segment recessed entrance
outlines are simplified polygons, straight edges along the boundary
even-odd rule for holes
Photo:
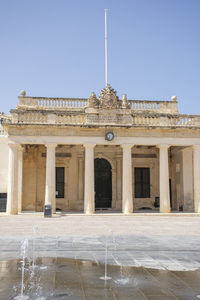
[[[94,164],[95,182],[95,209],[102,208],[111,208],[112,196],[112,175],[111,166],[109,162],[105,159],[101,158],[101,159],[98,158],[94,160]]]

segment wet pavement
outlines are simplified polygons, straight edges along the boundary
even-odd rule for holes
[[[29,299],[48,300],[53,299],[96,300],[100,299],[119,300],[170,300],[174,299],[185,300],[197,300],[200,293],[200,271],[172,271],[130,267],[124,267],[108,265],[107,273],[112,279],[105,281],[99,278],[104,275],[105,270],[104,265],[89,261],[85,261],[57,258],[38,258],[35,262],[35,268],[32,268],[32,262],[26,260],[24,286],[24,295],[28,295]],[[20,294],[21,284],[21,264],[20,260],[0,261],[0,300],[9,300],[13,299]]]
[[[200,298],[200,273],[200,227],[199,216],[131,216],[59,216],[49,219],[44,218],[40,215],[27,215],[9,216],[1,215],[0,220],[0,300],[8,300],[19,294],[21,276],[20,263],[15,260],[21,257],[21,243],[26,240],[28,244],[27,257],[39,257],[37,264],[41,266],[35,269],[36,275],[30,272],[31,263],[27,264],[27,271],[25,275],[26,287],[33,300],[68,299],[124,299],[145,299],[156,300],[181,299],[188,300]],[[107,250],[108,274],[112,279],[105,282],[99,279],[104,273],[104,267],[106,244]]]

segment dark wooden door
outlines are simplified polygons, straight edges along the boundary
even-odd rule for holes
[[[95,183],[95,208],[107,208],[111,207],[112,197],[112,175],[111,166],[109,162],[105,159],[98,159],[98,158],[94,160]]]

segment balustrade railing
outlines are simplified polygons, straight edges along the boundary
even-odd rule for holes
[[[19,97],[19,101],[18,108],[21,108],[41,110],[78,110],[76,111],[83,110],[87,105],[87,99],[81,98],[59,98],[27,97]],[[159,101],[137,100],[128,100],[128,108],[134,111],[142,111],[162,113],[169,113],[173,114],[177,113],[177,102],[171,101]]]
[[[154,111],[158,111],[160,108],[160,104],[157,102],[150,101],[128,100],[129,107],[130,109],[135,111],[136,110],[141,110]]]
[[[56,118],[55,123],[58,124],[84,124],[86,120],[86,116],[84,115],[56,115]]]
[[[24,113],[20,113],[18,114],[18,118],[17,122],[20,123],[47,123],[48,121],[48,116],[47,114],[43,114],[39,112],[28,112]]]
[[[83,107],[87,106],[87,100],[85,99],[72,99],[69,98],[65,99],[38,99],[37,102],[37,107],[40,108],[47,108],[49,109],[53,108],[53,109],[57,108],[61,109],[72,108],[85,108]]]
[[[160,125],[159,122],[160,117],[159,119],[159,117],[140,116],[136,116],[134,117],[133,118],[133,125],[138,126],[158,126]]]
[[[112,124],[110,123],[120,126],[120,124],[124,126],[126,122],[124,123],[125,118],[121,121],[118,119],[110,119],[110,118],[102,120],[102,119],[97,117],[95,123],[92,117],[91,120],[86,113],[74,113],[70,114],[49,112],[35,111],[19,111],[15,110],[12,114],[12,118],[3,121],[3,124],[9,123],[26,124],[62,124],[86,125],[100,124],[98,125]],[[132,126],[157,127],[200,127],[200,116],[176,115],[177,116],[161,115],[157,114],[153,115],[150,114],[148,115],[140,113],[133,113],[131,119],[132,117]],[[3,134],[0,132],[1,136]]]
[[[38,109],[44,110],[49,109],[49,110],[53,109],[57,109],[61,110],[66,109],[82,109],[87,106],[87,99],[65,98],[47,98],[27,97],[19,97],[19,103],[18,107],[22,107]]]
[[[163,126],[172,127],[200,127],[200,117],[198,116],[194,116],[180,115],[175,117],[161,116],[153,116],[135,115],[133,118],[133,125],[138,126],[150,126],[165,127]]]
[[[173,101],[160,101],[136,100],[128,100],[128,107],[133,111],[143,111],[150,112],[163,113],[167,113],[174,114],[178,113],[177,106],[177,102]]]

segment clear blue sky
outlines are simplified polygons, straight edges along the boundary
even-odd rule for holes
[[[115,0],[109,1],[97,0],[0,0],[0,110],[6,113],[17,105],[19,91],[24,88],[29,96],[80,97],[87,98],[93,90],[98,95],[105,84],[104,65],[104,9],[108,8],[108,81],[121,97],[123,93],[127,93],[128,99],[147,99],[170,100],[172,95],[177,95],[179,103],[179,109],[180,113],[200,114],[200,0]]]

